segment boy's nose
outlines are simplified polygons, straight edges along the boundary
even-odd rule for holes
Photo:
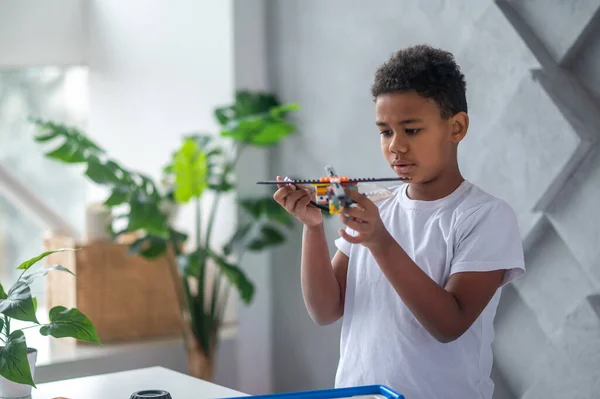
[[[408,143],[404,140],[397,138],[395,138],[390,142],[389,147],[390,152],[395,153],[406,153],[408,150]]]

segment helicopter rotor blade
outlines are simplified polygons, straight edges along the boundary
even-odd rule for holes
[[[407,177],[391,177],[389,178],[351,178],[339,182],[343,185],[350,183],[358,183],[362,182],[369,183],[373,182],[394,181],[408,181],[411,179]],[[319,179],[299,179],[297,180],[284,180],[280,181],[274,180],[259,181],[255,184],[331,184],[327,181],[324,182]]]
[[[298,180],[280,180],[282,181],[274,180],[259,181],[255,184],[326,184],[329,182],[321,182],[320,180],[316,179],[300,179]]]

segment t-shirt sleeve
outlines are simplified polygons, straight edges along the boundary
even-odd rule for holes
[[[353,244],[347,241],[347,240],[340,236],[340,237],[335,240],[334,242],[337,248],[348,257],[350,256],[350,251]],[[345,232],[349,235],[353,236],[354,234],[354,230],[350,229],[351,228],[345,227]]]
[[[502,201],[491,203],[483,205],[465,217],[462,221],[458,221],[456,233],[456,242],[454,255],[451,265],[450,274],[462,272],[478,271],[482,272],[502,269],[506,271],[501,287],[509,283],[525,274],[524,256],[521,237],[515,213],[507,203]]]

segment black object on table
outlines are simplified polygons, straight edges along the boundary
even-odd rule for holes
[[[141,391],[135,392],[131,395],[130,399],[172,399],[171,395],[167,391],[161,390],[145,390]]]

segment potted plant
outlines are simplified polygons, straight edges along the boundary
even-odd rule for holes
[[[41,324],[36,317],[37,303],[36,298],[32,296],[30,286],[34,279],[44,276],[53,270],[74,273],[60,265],[39,268],[35,270],[31,269],[38,261],[55,252],[73,250],[69,248],[44,252],[20,264],[16,269],[22,271],[16,282],[7,291],[0,283],[0,398],[21,398],[30,397],[32,387],[35,387],[34,379],[37,354],[37,349],[28,346],[23,330],[30,328],[39,328],[40,335],[58,338],[70,337],[89,342],[100,343],[93,324],[85,315],[75,308],[66,308],[62,306],[56,306],[49,310],[48,323]],[[12,328],[17,320],[23,322],[29,322],[34,324],[21,328]]]
[[[189,374],[210,381],[213,376],[215,356],[218,344],[218,334],[231,288],[235,289],[244,303],[249,304],[253,298],[254,286],[238,265],[246,251],[262,251],[285,242],[284,229],[293,227],[293,218],[273,201],[271,196],[238,198],[237,203],[243,216],[225,245],[215,246],[213,232],[221,197],[236,190],[235,168],[240,155],[247,147],[269,148],[296,131],[295,127],[286,118],[287,114],[298,109],[296,104],[281,105],[275,96],[270,93],[239,91],[232,105],[216,108],[214,113],[221,127],[220,134],[193,134],[184,136],[181,145],[164,168],[163,184],[159,184],[145,174],[129,170],[107,156],[106,152],[78,129],[45,121],[33,120],[40,130],[35,139],[40,142],[61,141],[60,145],[47,153],[48,157],[67,163],[83,163],[86,167],[85,175],[96,183],[109,187],[111,192],[104,204],[113,210],[115,220],[120,221],[124,226],[111,232],[114,238],[134,233],[140,236],[130,245],[130,252],[151,259],[166,256],[179,303],[183,324],[185,344],[188,352]],[[188,234],[175,229],[170,216],[172,209],[191,204],[195,210],[195,243],[187,242]],[[202,214],[200,205],[204,195],[208,190],[214,194],[210,213]],[[203,231],[201,221],[206,216],[207,226]],[[215,271],[210,279],[210,270]]]

